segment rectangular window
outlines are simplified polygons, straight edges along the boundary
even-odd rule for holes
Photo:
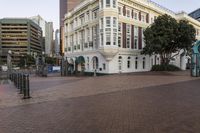
[[[117,34],[115,32],[113,35],[113,45],[116,45],[117,39]]]
[[[121,15],[122,13],[122,8],[120,7],[118,7],[118,14]]]
[[[116,8],[116,0],[113,0],[113,7]]]
[[[103,63],[103,70],[106,70],[106,65],[107,64]]]
[[[131,35],[127,36],[127,41],[126,39],[127,44],[127,48],[130,48],[130,36]]]
[[[89,22],[90,19],[89,10],[87,13],[87,19]]]
[[[138,39],[139,38],[135,37],[134,42],[134,49],[137,49],[138,43]]]
[[[104,0],[101,0],[101,8],[103,8],[104,2],[103,4]]]
[[[121,32],[121,23],[118,23],[118,31]]]
[[[138,61],[136,59],[135,64],[135,69],[139,68],[138,67]]]
[[[106,0],[106,7],[110,7],[110,0]]]
[[[110,27],[111,25],[111,18],[110,17],[106,17],[106,27]]]
[[[141,15],[141,18],[142,22],[145,22],[145,16],[143,15]]]
[[[111,45],[111,35],[112,34],[108,33],[106,35],[106,45]]]
[[[117,27],[117,20],[115,16],[113,19],[113,27]]]
[[[136,12],[134,12],[134,19],[137,20],[138,18],[138,13]]]
[[[143,69],[145,69],[146,63],[145,64],[145,59],[143,59]]]
[[[129,24],[128,23],[126,29],[127,27],[127,33],[130,34],[130,28],[131,28]]]
[[[127,17],[130,18],[130,10],[127,10]]]
[[[103,18],[101,18],[101,29],[103,29]]]
[[[121,47],[121,36],[118,36],[118,47]]]
[[[127,68],[130,68],[130,60],[128,60],[127,63]]]
[[[103,47],[104,41],[103,34],[101,34],[101,44]]]

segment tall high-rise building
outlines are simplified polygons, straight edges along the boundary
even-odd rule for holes
[[[13,54],[12,53],[13,58],[12,62],[16,65],[19,61],[21,56],[28,54],[33,55],[38,55],[42,53],[42,31],[40,27],[31,20],[26,18],[3,18],[5,19],[0,19],[0,45],[1,53],[0,58],[2,59],[3,63],[6,63],[7,59],[7,55],[9,50],[11,50]]]
[[[55,44],[54,42],[55,54],[56,56],[60,55],[60,32],[58,28],[55,32]]]
[[[39,15],[35,16],[29,18],[31,19],[42,28],[43,36],[43,50],[45,53],[46,54],[50,56],[51,54],[52,56],[52,52],[53,38],[53,24],[52,22],[48,22],[45,20]]]
[[[52,56],[53,52],[53,22],[47,22],[46,27],[46,31],[45,35],[46,33],[45,38],[45,54],[50,55],[48,56]]]
[[[63,29],[64,23],[64,18],[65,14],[71,10],[76,6],[82,1],[84,0],[60,0],[60,54],[63,55],[64,53],[64,46],[62,45],[64,45],[63,41],[64,41],[63,37],[64,39],[64,34],[62,33],[64,33]]]

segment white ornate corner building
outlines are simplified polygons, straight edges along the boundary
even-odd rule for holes
[[[197,34],[196,33],[197,39],[200,39],[200,22],[190,17],[184,12],[178,13],[177,14],[149,0],[84,0],[72,10],[65,15],[64,28],[64,36],[65,52],[64,54],[70,64],[71,64],[72,68],[76,68],[75,63],[79,64],[77,67],[78,71],[92,72],[96,71],[99,73],[104,73],[108,74],[115,73],[126,73],[133,72],[150,71],[151,67],[156,64],[160,64],[160,58],[157,56],[141,55],[140,53],[145,44],[143,40],[143,30],[154,22],[155,19],[160,15],[167,14],[179,20],[187,20],[196,28]],[[184,58],[179,55],[175,60],[174,64],[178,66],[183,69],[185,69],[185,63],[186,65],[185,56]]]

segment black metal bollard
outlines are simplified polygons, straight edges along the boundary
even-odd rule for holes
[[[21,79],[20,84],[20,94],[23,94],[24,84],[24,74],[22,72],[20,75],[20,81]]]
[[[15,73],[14,76],[14,84],[16,88],[17,85],[17,73]]]
[[[25,80],[24,86],[25,84],[23,91],[24,89],[23,93],[24,95],[23,99],[27,99],[31,98],[30,95],[29,81],[29,75],[28,74],[24,74],[24,82]]]
[[[20,73],[16,74],[18,75],[18,81],[17,79],[18,84],[17,85],[17,89],[20,89]]]

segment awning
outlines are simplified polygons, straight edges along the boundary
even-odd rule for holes
[[[84,63],[85,63],[85,60],[83,56],[78,56],[80,57],[76,58],[76,62],[77,64]]]

